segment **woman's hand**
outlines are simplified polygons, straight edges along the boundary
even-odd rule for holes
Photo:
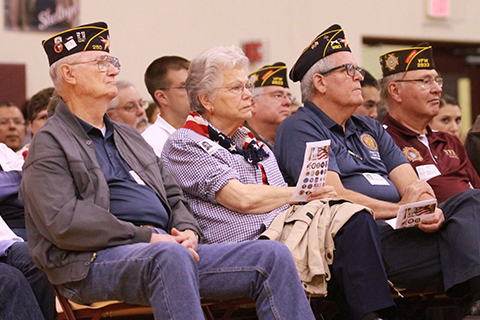
[[[337,197],[337,192],[336,192],[334,187],[330,185],[326,185],[326,186],[315,189],[312,193],[307,199],[308,202],[315,200],[325,200],[336,199]]]

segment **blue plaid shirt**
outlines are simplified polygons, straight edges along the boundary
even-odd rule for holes
[[[165,168],[172,174],[182,189],[203,232],[207,243],[234,242],[257,239],[262,232],[266,230],[276,215],[290,207],[286,205],[264,214],[243,214],[228,209],[217,202],[214,195],[220,190],[232,179],[236,179],[245,184],[263,184],[261,169],[247,162],[242,155],[231,153],[211,140],[189,129],[181,128],[169,137],[163,149],[162,156]],[[265,159],[259,162],[264,167],[269,185],[278,186],[286,186],[272,151],[266,145],[264,147],[269,156]],[[239,130],[231,137],[240,148],[247,135]]]

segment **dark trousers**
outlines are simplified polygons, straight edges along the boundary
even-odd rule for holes
[[[55,295],[46,275],[35,266],[29,254],[27,242],[15,242],[7,251],[7,257],[0,258],[0,319],[42,319],[51,320],[55,319]]]
[[[342,319],[359,319],[365,314],[376,311],[380,311],[380,316],[389,319],[396,317],[396,309],[393,301],[382,261],[380,239],[376,224],[372,216],[367,211],[360,211],[351,218],[339,231],[334,238],[335,246],[335,254],[332,266],[330,267],[332,278],[329,283],[329,294],[338,304],[343,305]]]
[[[389,279],[398,287],[411,288],[419,288],[438,285],[443,283],[448,295],[455,297],[461,297],[466,295],[470,292],[466,281],[480,274],[480,190],[468,190],[458,194],[438,205],[443,211],[445,218],[445,223],[439,231],[434,233],[425,233],[416,228],[394,230],[382,221],[378,222],[381,237],[384,262]]]

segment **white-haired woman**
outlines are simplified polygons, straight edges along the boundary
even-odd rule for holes
[[[210,243],[256,239],[266,229],[277,214],[286,209],[295,188],[287,187],[281,174],[272,151],[265,145],[255,139],[248,129],[242,126],[243,122],[252,117],[251,96],[253,86],[248,80],[248,60],[239,47],[214,47],[197,56],[191,63],[186,84],[191,108],[194,112],[190,114],[185,125],[171,136],[164,147],[163,158],[166,166],[173,174],[183,189],[195,215],[204,231],[206,241]],[[315,196],[336,196],[333,188],[327,187],[316,191]]]

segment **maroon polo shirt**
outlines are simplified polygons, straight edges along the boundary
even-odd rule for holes
[[[467,156],[466,151],[458,138],[445,132],[435,131],[434,133],[427,125],[427,137],[431,153],[425,145],[417,138],[419,135],[404,126],[387,114],[384,124],[386,130],[400,148],[415,169],[420,166],[434,164],[441,174],[428,180],[435,193],[439,203],[444,201],[460,192],[471,189],[470,182],[475,189],[480,188],[480,179]]]

